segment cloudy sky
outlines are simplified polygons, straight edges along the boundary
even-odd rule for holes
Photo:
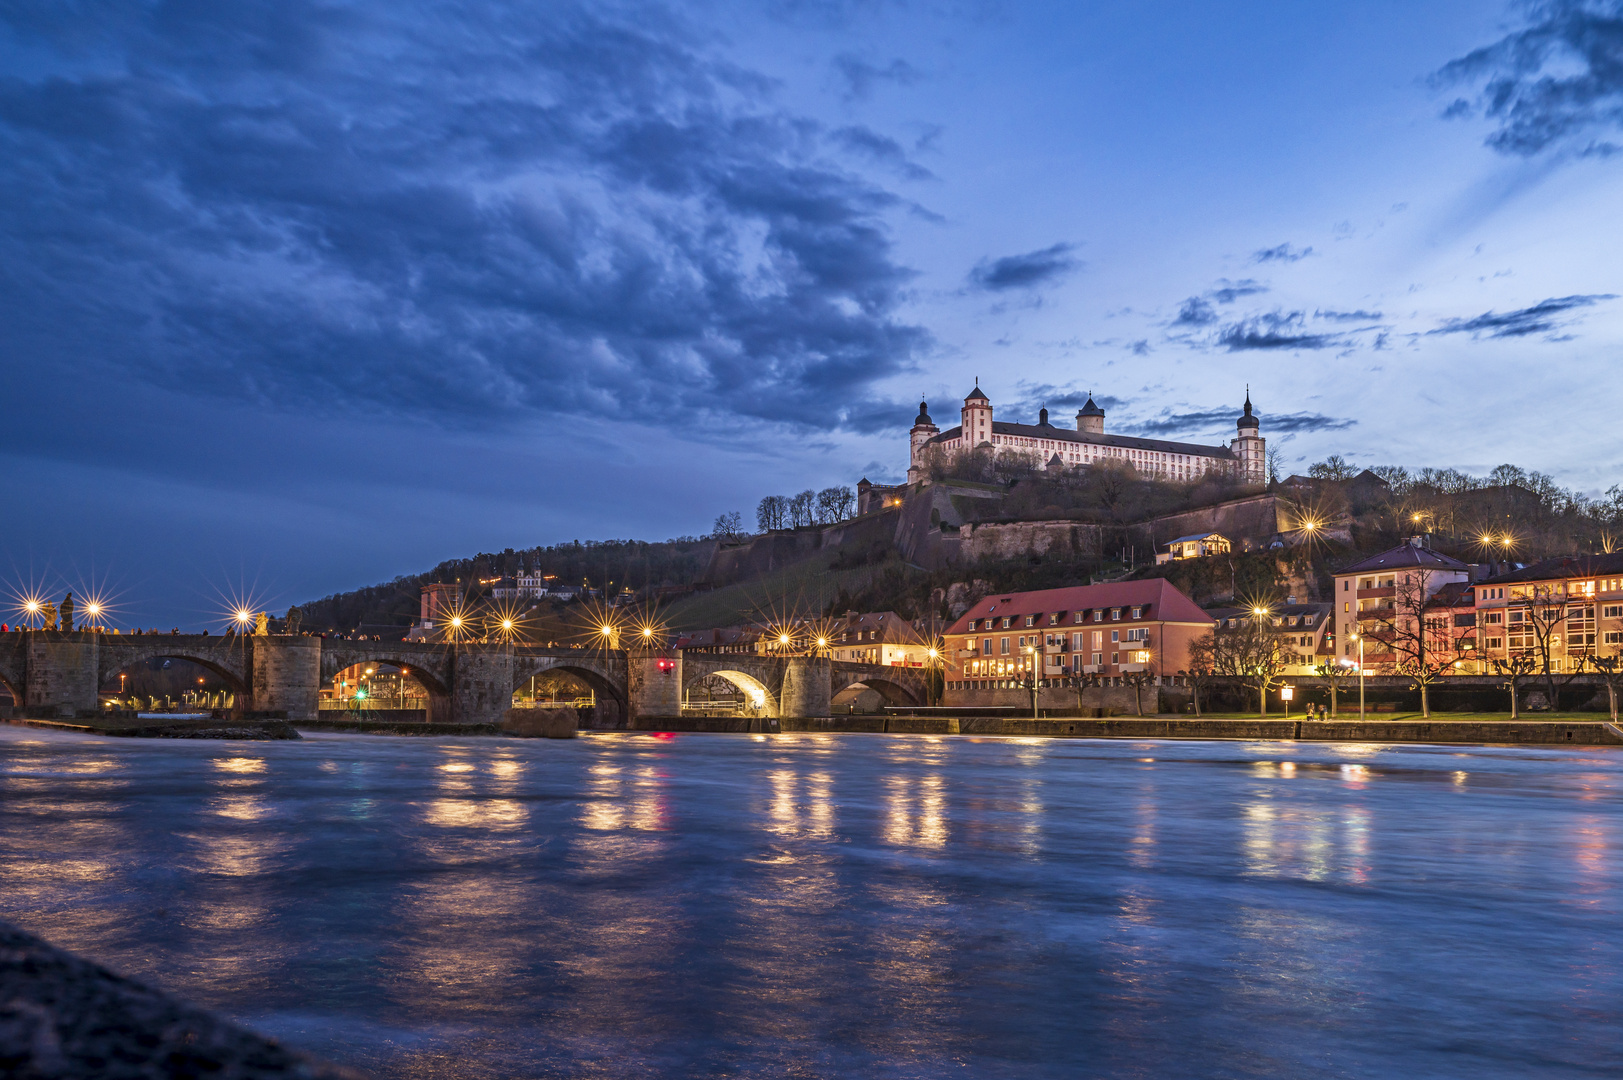
[[[1358,462],[1486,469],[1511,460],[1592,492],[1623,480],[1617,347],[1623,336],[1623,3],[1296,3],[692,0],[681,5],[287,0],[5,0],[0,3],[0,370],[5,371],[0,546],[11,583],[105,583],[121,593],[129,622],[199,625],[237,589],[275,606],[417,570],[448,556],[580,538],[704,533],[717,513],[801,487],[899,478],[919,395],[946,427],[976,377],[1008,420],[1099,394],[1111,429],[1203,441],[1226,439],[1246,388],[1292,468],[1338,452]]]

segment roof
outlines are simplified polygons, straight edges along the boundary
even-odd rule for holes
[[[1201,541],[1215,537],[1219,539],[1227,539],[1217,532],[1207,532],[1199,534],[1191,534],[1179,537],[1167,542],[1167,546],[1174,544],[1193,541]]]
[[[873,630],[880,632],[879,642],[894,644],[925,644],[924,639],[910,621],[892,611],[862,613],[849,612],[845,615],[836,617],[830,630],[832,634],[849,634]]]
[[[934,426],[932,420],[927,411],[927,402],[921,400],[918,417],[915,420],[915,426]]]
[[[1241,428],[1249,427],[1256,428],[1260,425],[1258,419],[1253,413],[1253,407],[1249,397],[1249,392],[1247,389],[1243,415],[1237,420],[1237,426]]]
[[[1078,415],[1085,416],[1104,416],[1105,412],[1095,402],[1090,393],[1085,405],[1079,411]]]
[[[1292,617],[1309,616],[1315,618],[1315,625],[1319,617],[1329,617],[1335,605],[1331,603],[1298,603],[1296,604],[1276,604],[1269,607],[1269,614],[1276,617]],[[1244,617],[1250,619],[1253,609],[1241,607],[1226,607],[1207,610],[1206,614],[1215,620]]]
[[[991,433],[999,435],[1014,435],[1038,439],[1046,439],[1086,444],[1127,448],[1214,458],[1232,459],[1234,455],[1229,448],[1221,446],[1209,446],[1107,434],[1097,434],[1056,427],[993,421]],[[948,442],[961,438],[963,429],[959,426],[944,431],[930,439],[929,443]]]
[[[968,621],[989,616],[1018,617],[1118,607],[1145,607],[1144,620],[1189,623],[1211,626],[1212,619],[1165,578],[1149,578],[1136,580],[1017,593],[991,594],[978,601],[945,632],[949,634],[967,633]]]
[[[1575,555],[1552,557],[1511,572],[1487,578],[1478,584],[1499,584],[1613,575],[1623,574],[1623,553],[1604,555]]]
[[[1467,580],[1463,582],[1451,582],[1444,585],[1425,603],[1427,608],[1475,607],[1474,593],[1475,585]]]
[[[970,394],[966,396],[965,401],[977,399],[984,401],[990,401],[987,397],[980,389],[977,383]]]
[[[1426,548],[1405,544],[1357,562],[1336,572],[1337,576],[1398,568],[1419,567],[1425,569],[1467,571],[1468,567],[1461,561]]]

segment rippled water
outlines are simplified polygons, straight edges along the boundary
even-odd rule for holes
[[[296,744],[121,741],[0,727],[0,916],[294,1043],[384,1076],[1548,1077],[1614,1075],[1623,1058],[1622,757],[1616,751],[861,736],[599,736],[571,742],[316,736]]]

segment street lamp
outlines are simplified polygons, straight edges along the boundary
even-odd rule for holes
[[[1354,633],[1353,638],[1358,641],[1359,653],[1358,665],[1359,671],[1359,686],[1360,720],[1363,721],[1365,717],[1365,674],[1364,651],[1364,638],[1362,634]]]
[[[932,647],[927,650],[928,661],[927,674],[927,695],[931,700],[932,705],[937,704],[935,687],[936,683],[934,674],[940,654],[938,648]]]
[[[1028,675],[1034,720],[1039,719],[1038,706],[1038,685],[1035,658],[1036,651],[1034,647],[1028,645],[1023,650],[1027,658]]]

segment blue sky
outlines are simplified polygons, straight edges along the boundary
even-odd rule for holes
[[[7,375],[0,494],[7,510],[1,570],[16,582],[105,583],[121,593],[129,622],[197,625],[243,588],[273,606],[422,569],[447,556],[577,538],[702,533],[722,510],[749,510],[762,494],[899,476],[919,394],[946,427],[975,377],[1012,420],[1092,391],[1109,401],[1111,429],[1206,441],[1226,438],[1248,382],[1264,429],[1293,469],[1338,452],[1359,463],[1487,469],[1509,460],[1597,493],[1619,480],[1620,194],[1623,4],[756,3],[748,4],[229,3],[20,0],[0,6],[0,360]]]

